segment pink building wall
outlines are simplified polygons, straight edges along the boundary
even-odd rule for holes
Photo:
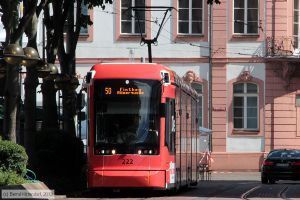
[[[213,96],[212,103],[213,107],[212,114],[212,129],[213,133],[212,138],[212,148],[213,152],[226,152],[226,132],[224,132],[226,129],[227,118],[226,103],[226,77],[224,77],[224,74],[226,74],[226,68],[224,64],[222,63],[214,63],[213,66],[212,74],[213,78],[212,83],[213,81],[212,92],[212,98]],[[218,108],[224,108],[222,109],[216,109]]]
[[[281,68],[280,63],[275,63],[267,65],[267,74],[269,78],[266,81],[266,98],[265,113],[266,117],[265,124],[265,137],[266,141],[265,145],[266,151],[276,148],[300,148],[300,144],[299,125],[300,127],[299,120],[300,116],[299,109],[295,104],[296,100],[296,94],[298,94],[300,89],[300,81],[298,77],[291,78],[290,83],[287,87],[285,79],[278,77],[278,73],[281,73]]]
[[[233,11],[232,1],[227,1],[223,0],[220,5],[214,5],[213,12],[213,51],[220,49],[213,57],[213,84],[212,88],[213,102],[213,108],[225,108],[226,111],[219,111],[223,109],[213,109],[212,120],[212,128],[213,132],[212,141],[212,170],[236,171],[247,170],[255,171],[259,170],[265,154],[273,149],[280,148],[300,148],[300,108],[295,105],[296,94],[300,94],[300,81],[299,77],[300,73],[292,67],[290,63],[296,64],[297,60],[285,57],[280,59],[263,57],[259,62],[264,63],[265,67],[264,93],[264,102],[260,114],[260,124],[263,123],[263,128],[260,128],[260,134],[265,142],[260,152],[227,152],[227,146],[226,139],[231,133],[225,131],[231,123],[228,114],[229,107],[225,103],[231,95],[228,89],[231,83],[228,83],[226,76],[227,65],[230,63],[253,63],[253,57],[235,58],[230,58],[226,57],[228,42],[242,42],[265,41],[267,37],[271,37],[283,40],[292,39],[293,27],[293,1],[260,1],[259,14],[261,22],[261,28],[259,35],[250,37],[243,35],[241,36],[233,35],[232,31]],[[240,137],[251,137],[251,135],[246,133]]]

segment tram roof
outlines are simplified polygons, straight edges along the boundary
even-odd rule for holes
[[[161,74],[162,71],[166,71],[170,73],[170,78],[173,83],[188,93],[192,94],[195,98],[198,96],[197,92],[193,89],[181,78],[173,71],[168,67],[160,64],[154,63],[103,63],[99,64],[95,64],[91,70],[95,70],[96,74],[95,73],[94,79],[120,79],[124,78],[143,79],[149,79],[160,80],[162,79]]]
[[[164,70],[165,71],[172,73],[172,70],[169,68],[160,64],[154,63],[100,63],[102,64],[97,64],[92,67],[92,71],[93,70],[97,71],[94,77],[96,79],[110,79],[125,78],[123,77],[130,78],[153,79],[161,80],[161,76],[160,72]]]

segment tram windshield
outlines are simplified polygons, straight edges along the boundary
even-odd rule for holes
[[[95,108],[95,154],[158,154],[159,140],[159,117],[160,115],[159,110],[161,95],[161,85],[160,81],[154,80],[128,79],[111,79],[109,80],[95,80],[94,84]]]

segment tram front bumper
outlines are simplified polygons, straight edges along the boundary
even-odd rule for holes
[[[120,171],[116,170],[112,171],[106,170],[101,171],[88,171],[88,188],[99,188],[103,187],[118,188],[148,188],[146,187],[153,188],[165,188],[166,184],[165,175],[165,171],[136,171],[132,170],[124,171]]]

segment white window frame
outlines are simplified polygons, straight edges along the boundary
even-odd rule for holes
[[[258,130],[260,125],[259,124],[259,88],[257,84],[256,83],[252,83],[250,84],[255,84],[257,88],[257,93],[246,93],[247,89],[247,83],[237,83],[233,84],[233,88],[235,85],[242,84],[243,84],[243,93],[234,93],[234,88],[233,91],[233,106],[232,110],[233,114],[233,129],[238,130]],[[256,116],[257,126],[256,128],[248,128],[247,121],[248,117],[247,108],[248,108],[247,103],[247,98],[249,97],[256,97],[257,99],[257,104],[256,106],[257,112]],[[243,120],[244,118],[242,128],[235,128],[234,119],[235,119],[234,110],[235,107],[234,102],[234,98],[237,97],[243,97]]]
[[[199,22],[197,21],[192,21],[192,9],[193,11],[192,2],[194,0],[187,0],[185,1],[189,1],[189,9],[188,7],[189,17],[188,22],[189,24],[188,33],[180,33],[179,30],[179,25],[180,27],[179,22],[182,21],[186,21],[184,20],[179,20],[179,14],[178,12],[177,26],[178,24],[177,33],[179,35],[203,35],[204,23],[204,6],[203,8],[204,4],[204,0],[202,0],[202,8],[199,9],[202,9],[202,14],[201,18],[202,16],[200,23],[201,21],[201,26],[202,32],[200,33],[192,33],[192,22]],[[182,8],[179,7],[179,0],[177,0],[178,10]]]
[[[204,87],[202,83],[197,82],[193,82],[195,83],[192,83],[192,87],[196,90],[199,96],[200,99],[201,97],[201,108],[199,108],[199,112],[201,109],[201,116],[199,114],[199,117],[201,117],[201,121],[199,119],[199,121],[201,124],[202,125],[198,124],[201,126],[203,126],[204,120],[204,115],[203,117],[204,113],[203,106],[204,101],[203,92],[203,87]],[[193,84],[196,84],[201,86],[201,93],[199,93],[196,89]],[[197,101],[197,107],[200,105]]]
[[[241,23],[244,23],[244,29],[243,33],[241,33],[235,32],[235,23],[237,20],[235,18],[235,11],[236,9],[234,4],[234,0],[233,1],[233,33],[236,35],[258,35],[259,33],[259,6],[260,0],[257,0],[257,5],[258,3],[257,10],[257,28],[256,33],[248,33],[248,14],[248,1],[254,1],[252,0],[242,0],[240,1],[244,1],[244,21]],[[249,9],[253,9],[255,8],[251,8]]]
[[[123,35],[138,35],[142,34],[139,32],[135,32],[135,27],[136,29],[135,24],[136,20],[138,20],[137,18],[133,17],[132,16],[130,21],[131,23],[131,33],[123,33],[122,30],[122,22],[127,22],[130,20],[122,20],[122,9],[123,9],[122,5],[122,1],[125,1],[123,0],[119,0],[121,1],[120,4],[120,12],[121,10],[120,17],[120,34]],[[132,2],[131,6],[133,7],[137,4],[135,2],[140,0],[132,0]],[[145,26],[144,28],[144,32],[142,33],[144,36],[146,29],[146,21],[144,21]],[[131,10],[131,15],[134,16],[135,16],[135,11],[133,10]],[[144,0],[145,2],[145,7],[146,5],[146,0]],[[146,12],[145,15],[146,17]],[[129,10],[128,12],[130,12]],[[142,20],[144,20],[143,18]]]
[[[203,102],[204,98],[203,100],[203,94],[199,94],[199,98],[201,98],[201,103],[202,101],[201,108],[199,108],[199,112],[201,109],[201,117],[200,115],[198,116],[202,118],[201,119],[201,121],[198,121],[202,124],[200,125],[203,126]],[[200,105],[199,103],[198,105]]]
[[[295,6],[295,0],[294,0],[293,5],[294,3],[293,15],[294,19],[293,20],[293,36],[294,44],[295,44],[295,42],[296,40],[297,45],[294,45],[294,46],[295,49],[299,49],[299,44],[300,40],[299,42],[300,34],[300,26],[299,28],[300,20],[299,22],[300,18],[300,10],[299,6],[297,9]],[[295,35],[295,24],[297,24],[297,25],[298,31],[297,29],[298,35]],[[298,13],[297,17],[296,15],[295,17],[295,11],[299,12]],[[295,18],[299,19],[297,20],[299,21],[295,22]],[[299,1],[299,0],[297,0],[298,2],[298,7],[300,2]]]

